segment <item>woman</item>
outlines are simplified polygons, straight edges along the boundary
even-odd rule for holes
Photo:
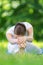
[[[8,45],[8,52],[11,53],[16,53],[20,51],[20,49],[23,49],[25,53],[26,52],[32,53],[41,54],[42,53],[41,49],[32,44],[33,36],[33,28],[31,24],[27,22],[20,22],[18,23],[14,26],[13,26],[7,30],[6,35],[7,38],[9,42]]]

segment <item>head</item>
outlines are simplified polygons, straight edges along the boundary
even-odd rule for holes
[[[15,25],[14,32],[15,34],[20,36],[24,36],[26,32],[26,28],[24,24],[18,23]]]

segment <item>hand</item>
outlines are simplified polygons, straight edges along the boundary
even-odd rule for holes
[[[26,37],[22,36],[23,37],[18,37],[18,43],[20,48],[25,48],[26,46]]]
[[[26,42],[26,37],[24,36],[20,36],[22,37],[18,37],[18,40],[19,44],[27,43]]]
[[[26,43],[22,44],[24,43],[20,44],[20,48],[25,48],[26,47]]]

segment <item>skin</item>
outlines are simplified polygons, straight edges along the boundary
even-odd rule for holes
[[[14,34],[14,37],[13,35],[9,33],[7,35],[7,39],[10,40],[8,41],[12,43],[13,45],[14,43],[13,42],[16,42],[19,46],[21,48],[25,48],[26,44],[25,45],[26,41],[32,41],[33,39],[33,28],[32,27],[27,30],[28,34],[28,36],[23,36]],[[12,37],[13,38],[12,42],[11,41]],[[15,39],[14,40],[14,38],[15,38]]]

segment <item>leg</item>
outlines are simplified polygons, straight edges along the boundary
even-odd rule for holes
[[[14,44],[8,43],[8,53],[14,54],[18,52],[19,50],[19,48],[17,44]]]
[[[42,54],[42,50],[38,47],[31,43],[28,43],[27,41],[26,45],[25,52],[36,54]]]
[[[41,48],[42,52],[43,55],[43,48]]]

